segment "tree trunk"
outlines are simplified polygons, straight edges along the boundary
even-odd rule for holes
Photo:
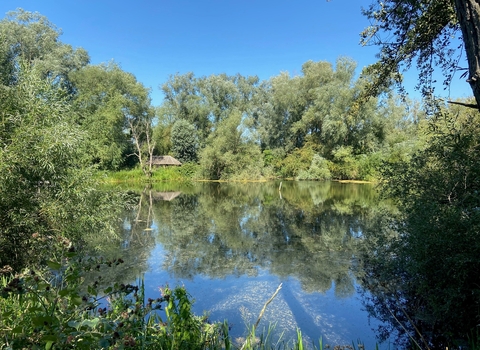
[[[456,13],[462,32],[468,64],[469,72],[469,77],[467,81],[471,87],[479,110],[480,108],[480,0],[455,0]]]

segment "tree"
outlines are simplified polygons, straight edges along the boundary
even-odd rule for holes
[[[477,258],[480,253],[478,236],[480,228],[480,200],[478,193],[480,186],[480,159],[478,154],[480,127],[478,112],[457,107],[442,111],[430,125],[432,132],[429,136],[427,146],[414,154],[411,160],[383,164],[382,175],[388,183],[383,187],[401,210],[398,216],[393,216],[381,229],[382,234],[374,234],[375,245],[365,255],[366,284],[374,297],[369,309],[384,321],[389,321],[397,329],[406,328],[417,337],[421,335],[437,347],[445,347],[456,339],[467,339],[478,326],[480,295],[479,263]],[[401,316],[402,326],[392,316],[391,312]],[[393,227],[396,231],[394,235],[388,234]]]
[[[135,149],[134,154],[138,160],[142,170],[147,177],[152,177],[152,161],[155,144],[153,138],[153,131],[152,127],[154,116],[155,118],[154,110],[150,105],[150,99],[148,96],[148,103],[145,99],[142,104],[144,108],[140,110],[130,110],[126,116],[129,129]]]
[[[418,85],[425,97],[430,97],[434,90],[433,86],[434,80],[432,75],[436,65],[441,68],[445,79],[444,84],[448,85],[456,72],[460,69],[467,69],[458,67],[463,52],[452,48],[458,45],[455,40],[457,34],[461,30],[461,40],[466,53],[468,66],[467,81],[470,85],[476,101],[477,109],[480,105],[480,40],[480,7],[476,0],[445,0],[431,1],[427,0],[413,1],[387,0],[376,2],[362,12],[372,21],[372,25],[364,30],[361,35],[363,45],[372,44],[381,46],[380,61],[369,68],[378,74],[370,86],[370,94],[374,95],[384,87],[390,85],[391,81],[401,82],[401,72],[404,68],[408,69],[416,61],[416,65],[419,70],[419,81]]]
[[[156,122],[153,128],[153,138],[155,146],[155,153],[159,155],[165,155],[170,153],[172,148],[171,132],[175,119],[164,104],[160,106],[156,107]]]
[[[198,140],[195,128],[193,125],[184,120],[179,120],[174,123],[171,132],[171,137],[172,149],[174,156],[182,162],[194,162],[197,160]]]
[[[129,136],[125,131],[127,126],[123,110],[125,104],[123,96],[126,88],[122,78],[124,72],[116,65],[112,64],[89,66],[71,75],[76,91],[74,102],[75,107],[78,112],[78,122],[82,129],[89,135],[87,147],[89,156],[87,160],[88,164],[96,164],[100,169],[117,170],[124,164],[127,152],[131,152]]]
[[[238,111],[233,110],[230,115],[219,123],[217,127],[212,133],[207,140],[207,146],[200,152],[200,161],[201,167],[207,179],[232,179],[236,178],[245,179],[257,179],[261,177],[261,170],[263,167],[263,161],[259,146],[252,141],[245,133],[245,129],[242,126],[242,114]]]
[[[209,118],[209,111],[205,99],[200,92],[199,81],[201,79],[195,77],[193,73],[188,73],[183,75],[177,74],[169,77],[169,80],[161,86],[164,96],[164,103],[162,107],[165,115],[174,120],[183,119],[194,125],[200,138],[202,145],[208,136],[211,130],[211,122]]]
[[[91,157],[90,162],[96,164],[102,169],[118,170],[124,164],[129,153],[133,153],[144,170],[148,173],[149,159],[153,151],[152,130],[152,121],[155,116],[154,111],[150,103],[149,90],[136,80],[134,75],[124,71],[114,62],[86,67],[70,75],[76,90],[74,102],[79,114],[78,122],[89,135],[90,143],[88,147]]]
[[[67,93],[50,79],[44,79],[42,70],[29,62],[19,61],[16,70],[16,83],[10,87],[0,86],[0,195],[2,199],[0,206],[0,266],[8,264],[17,269],[27,263],[36,262],[43,258],[38,249],[43,245],[51,260],[55,257],[54,242],[62,237],[77,242],[87,242],[90,232],[106,232],[109,227],[110,215],[116,215],[113,197],[105,192],[97,191],[88,168],[83,167],[81,160],[84,156],[82,144],[86,136],[76,123],[73,110]]]
[[[369,69],[371,80],[369,93],[374,94],[394,80],[401,82],[400,72],[404,68],[409,68],[415,60],[420,73],[418,84],[424,96],[433,97],[434,69],[440,66],[445,79],[444,84],[449,84],[459,65],[461,52],[453,49],[455,35],[461,30],[461,40],[467,56],[468,70],[465,74],[474,94],[476,105],[461,100],[453,103],[475,107],[477,111],[452,106],[448,109],[439,103],[429,122],[429,131],[425,137],[425,147],[415,152],[411,158],[384,163],[382,169],[387,194],[396,199],[400,212],[381,232],[391,231],[381,240],[374,238],[379,243],[366,253],[366,283],[373,293],[370,309],[377,315],[399,328],[399,319],[403,329],[408,330],[428,346],[444,347],[475,334],[478,327],[480,296],[479,266],[477,257],[480,252],[478,243],[480,198],[478,192],[480,180],[478,151],[480,95],[479,63],[480,6],[474,0],[404,1],[389,0],[376,3],[364,12],[374,23],[362,33],[364,44],[369,40],[381,46],[380,61]],[[385,35],[390,37],[387,42],[381,38]]]
[[[235,110],[250,116],[254,113],[252,104],[258,89],[258,77],[254,76],[244,77],[238,74],[234,76],[229,76],[225,74],[213,75],[206,77],[196,78],[192,72],[184,75],[174,75],[161,87],[165,95],[165,101],[162,109],[165,116],[170,115],[169,119],[177,120],[182,119],[194,125],[199,139],[200,147],[204,146],[207,138],[223,119],[227,118]]]
[[[30,65],[35,64],[37,70],[44,78],[48,77],[53,82],[65,88],[72,94],[73,88],[70,82],[69,74],[87,65],[89,61],[88,53],[83,48],[73,49],[70,45],[62,43],[59,39],[61,31],[45,17],[39,14],[18,9],[17,11],[9,12],[6,17],[0,21],[0,49],[6,53],[0,62],[1,82],[6,85],[14,84],[18,80],[19,58]]]

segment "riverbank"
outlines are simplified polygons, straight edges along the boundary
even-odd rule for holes
[[[217,182],[221,183],[232,182],[247,182],[260,183],[274,180],[297,181],[293,178],[287,178],[283,179],[277,178],[247,179],[221,180],[217,180],[205,179],[198,176],[198,166],[194,164],[186,164],[179,167],[169,167],[155,168],[152,173],[152,177],[148,177],[138,168],[126,170],[114,171],[99,171],[94,175],[99,182],[107,184],[130,183],[137,183],[174,182],[196,181],[197,182]],[[343,183],[354,183],[361,184],[376,183],[376,181],[354,180],[346,180],[332,179],[332,181]]]

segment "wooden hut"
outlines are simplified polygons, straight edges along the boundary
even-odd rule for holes
[[[152,159],[152,166],[180,166],[183,164],[172,156],[153,156]]]

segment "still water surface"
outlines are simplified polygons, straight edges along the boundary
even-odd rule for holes
[[[284,339],[296,337],[296,328],[300,329],[304,337],[316,342],[322,337],[323,344],[346,345],[360,339],[367,349],[375,349],[376,339],[373,330],[377,325],[363,309],[360,292],[361,271],[357,259],[365,230],[369,228],[376,212],[382,205],[372,184],[345,184],[334,182],[284,182],[279,192],[279,182],[257,183],[196,183],[182,186],[169,184],[144,190],[138,199],[138,209],[126,217],[121,228],[124,238],[124,248],[130,257],[130,264],[134,266],[129,273],[145,279],[146,297],[157,298],[161,286],[183,284],[195,300],[194,311],[198,314],[208,311],[213,322],[228,319],[233,338],[245,336],[246,324],[251,325],[255,322],[264,304],[282,282],[281,291],[267,309],[259,328],[267,327],[269,323],[276,323],[276,334],[284,333]]]

